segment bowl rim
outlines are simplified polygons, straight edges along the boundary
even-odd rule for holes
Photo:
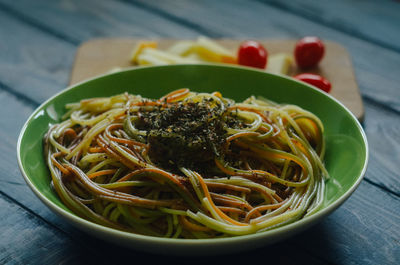
[[[364,177],[367,169],[369,158],[369,147],[366,135],[359,121],[349,109],[331,95],[323,92],[308,84],[285,75],[271,73],[258,69],[243,66],[220,64],[176,64],[174,65],[146,66],[125,68],[119,71],[102,74],[83,80],[75,84],[68,86],[55,94],[39,105],[27,119],[20,131],[17,143],[17,157],[19,168],[27,184],[38,198],[55,213],[65,218],[71,223],[87,230],[93,230],[97,233],[99,232],[105,235],[122,238],[129,240],[141,241],[144,243],[168,244],[170,248],[172,244],[174,247],[193,245],[191,246],[205,245],[209,246],[231,244],[250,240],[254,240],[277,236],[313,224],[318,220],[332,212],[347,200],[360,184]],[[345,110],[350,116],[355,123],[357,128],[361,134],[365,149],[365,157],[362,169],[356,180],[348,190],[337,199],[318,211],[312,215],[298,220],[292,223],[268,230],[251,234],[221,238],[199,239],[191,239],[167,238],[143,235],[123,231],[101,225],[90,221],[80,217],[71,212],[65,210],[53,202],[40,192],[30,179],[25,171],[21,156],[21,144],[29,124],[37,114],[47,104],[66,92],[88,82],[120,73],[151,68],[188,67],[186,66],[228,68],[233,68],[241,70],[257,72],[290,80],[299,83],[304,86],[307,86],[315,91],[328,97]]]

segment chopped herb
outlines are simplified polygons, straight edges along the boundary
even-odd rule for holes
[[[168,103],[167,107],[158,107],[151,111],[143,111],[139,113],[139,119],[136,125],[138,129],[147,131],[147,141],[149,144],[149,155],[152,161],[165,168],[176,171],[183,166],[201,172],[205,172],[216,156],[220,156],[223,151],[223,147],[226,140],[226,128],[228,125],[224,118],[225,110],[212,100],[205,100],[199,103],[190,102]]]

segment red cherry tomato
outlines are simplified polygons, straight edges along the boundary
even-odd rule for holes
[[[324,45],[320,39],[316,37],[304,37],[296,43],[295,51],[294,52],[295,60],[297,64],[300,68],[310,68],[316,66],[320,62],[324,55],[325,50]]]
[[[238,51],[238,62],[241,66],[242,65],[259,68],[265,68],[267,64],[267,59],[268,55],[267,51],[259,42],[253,41],[246,41],[241,44]]]
[[[328,93],[330,92],[331,88],[331,84],[328,80],[321,76],[316,74],[306,73],[302,73],[304,74],[301,74],[294,76],[294,78],[312,85]]]

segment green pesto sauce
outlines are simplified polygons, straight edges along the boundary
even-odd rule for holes
[[[222,155],[227,134],[226,128],[231,119],[224,117],[226,113],[225,109],[219,105],[215,104],[213,100],[205,100],[200,103],[187,102],[185,103],[168,103],[168,107],[158,107],[152,111],[139,111],[139,119],[136,124],[137,128],[148,131],[146,140],[149,144],[149,155],[152,161],[163,168],[177,172],[179,167],[184,167],[204,173],[210,171],[210,166],[213,165],[214,157]]]

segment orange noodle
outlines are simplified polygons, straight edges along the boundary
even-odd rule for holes
[[[172,92],[158,99],[150,99],[127,93],[110,97],[86,99],[77,103],[67,104],[68,111],[62,122],[51,127],[44,138],[45,158],[51,173],[53,187],[63,203],[77,215],[93,222],[120,230],[145,235],[176,238],[210,238],[243,235],[272,229],[311,215],[320,209],[325,195],[325,180],[329,177],[323,163],[325,148],[323,125],[315,115],[297,106],[276,103],[252,96],[240,103],[224,97],[220,92],[208,93],[197,93],[184,88]]]

